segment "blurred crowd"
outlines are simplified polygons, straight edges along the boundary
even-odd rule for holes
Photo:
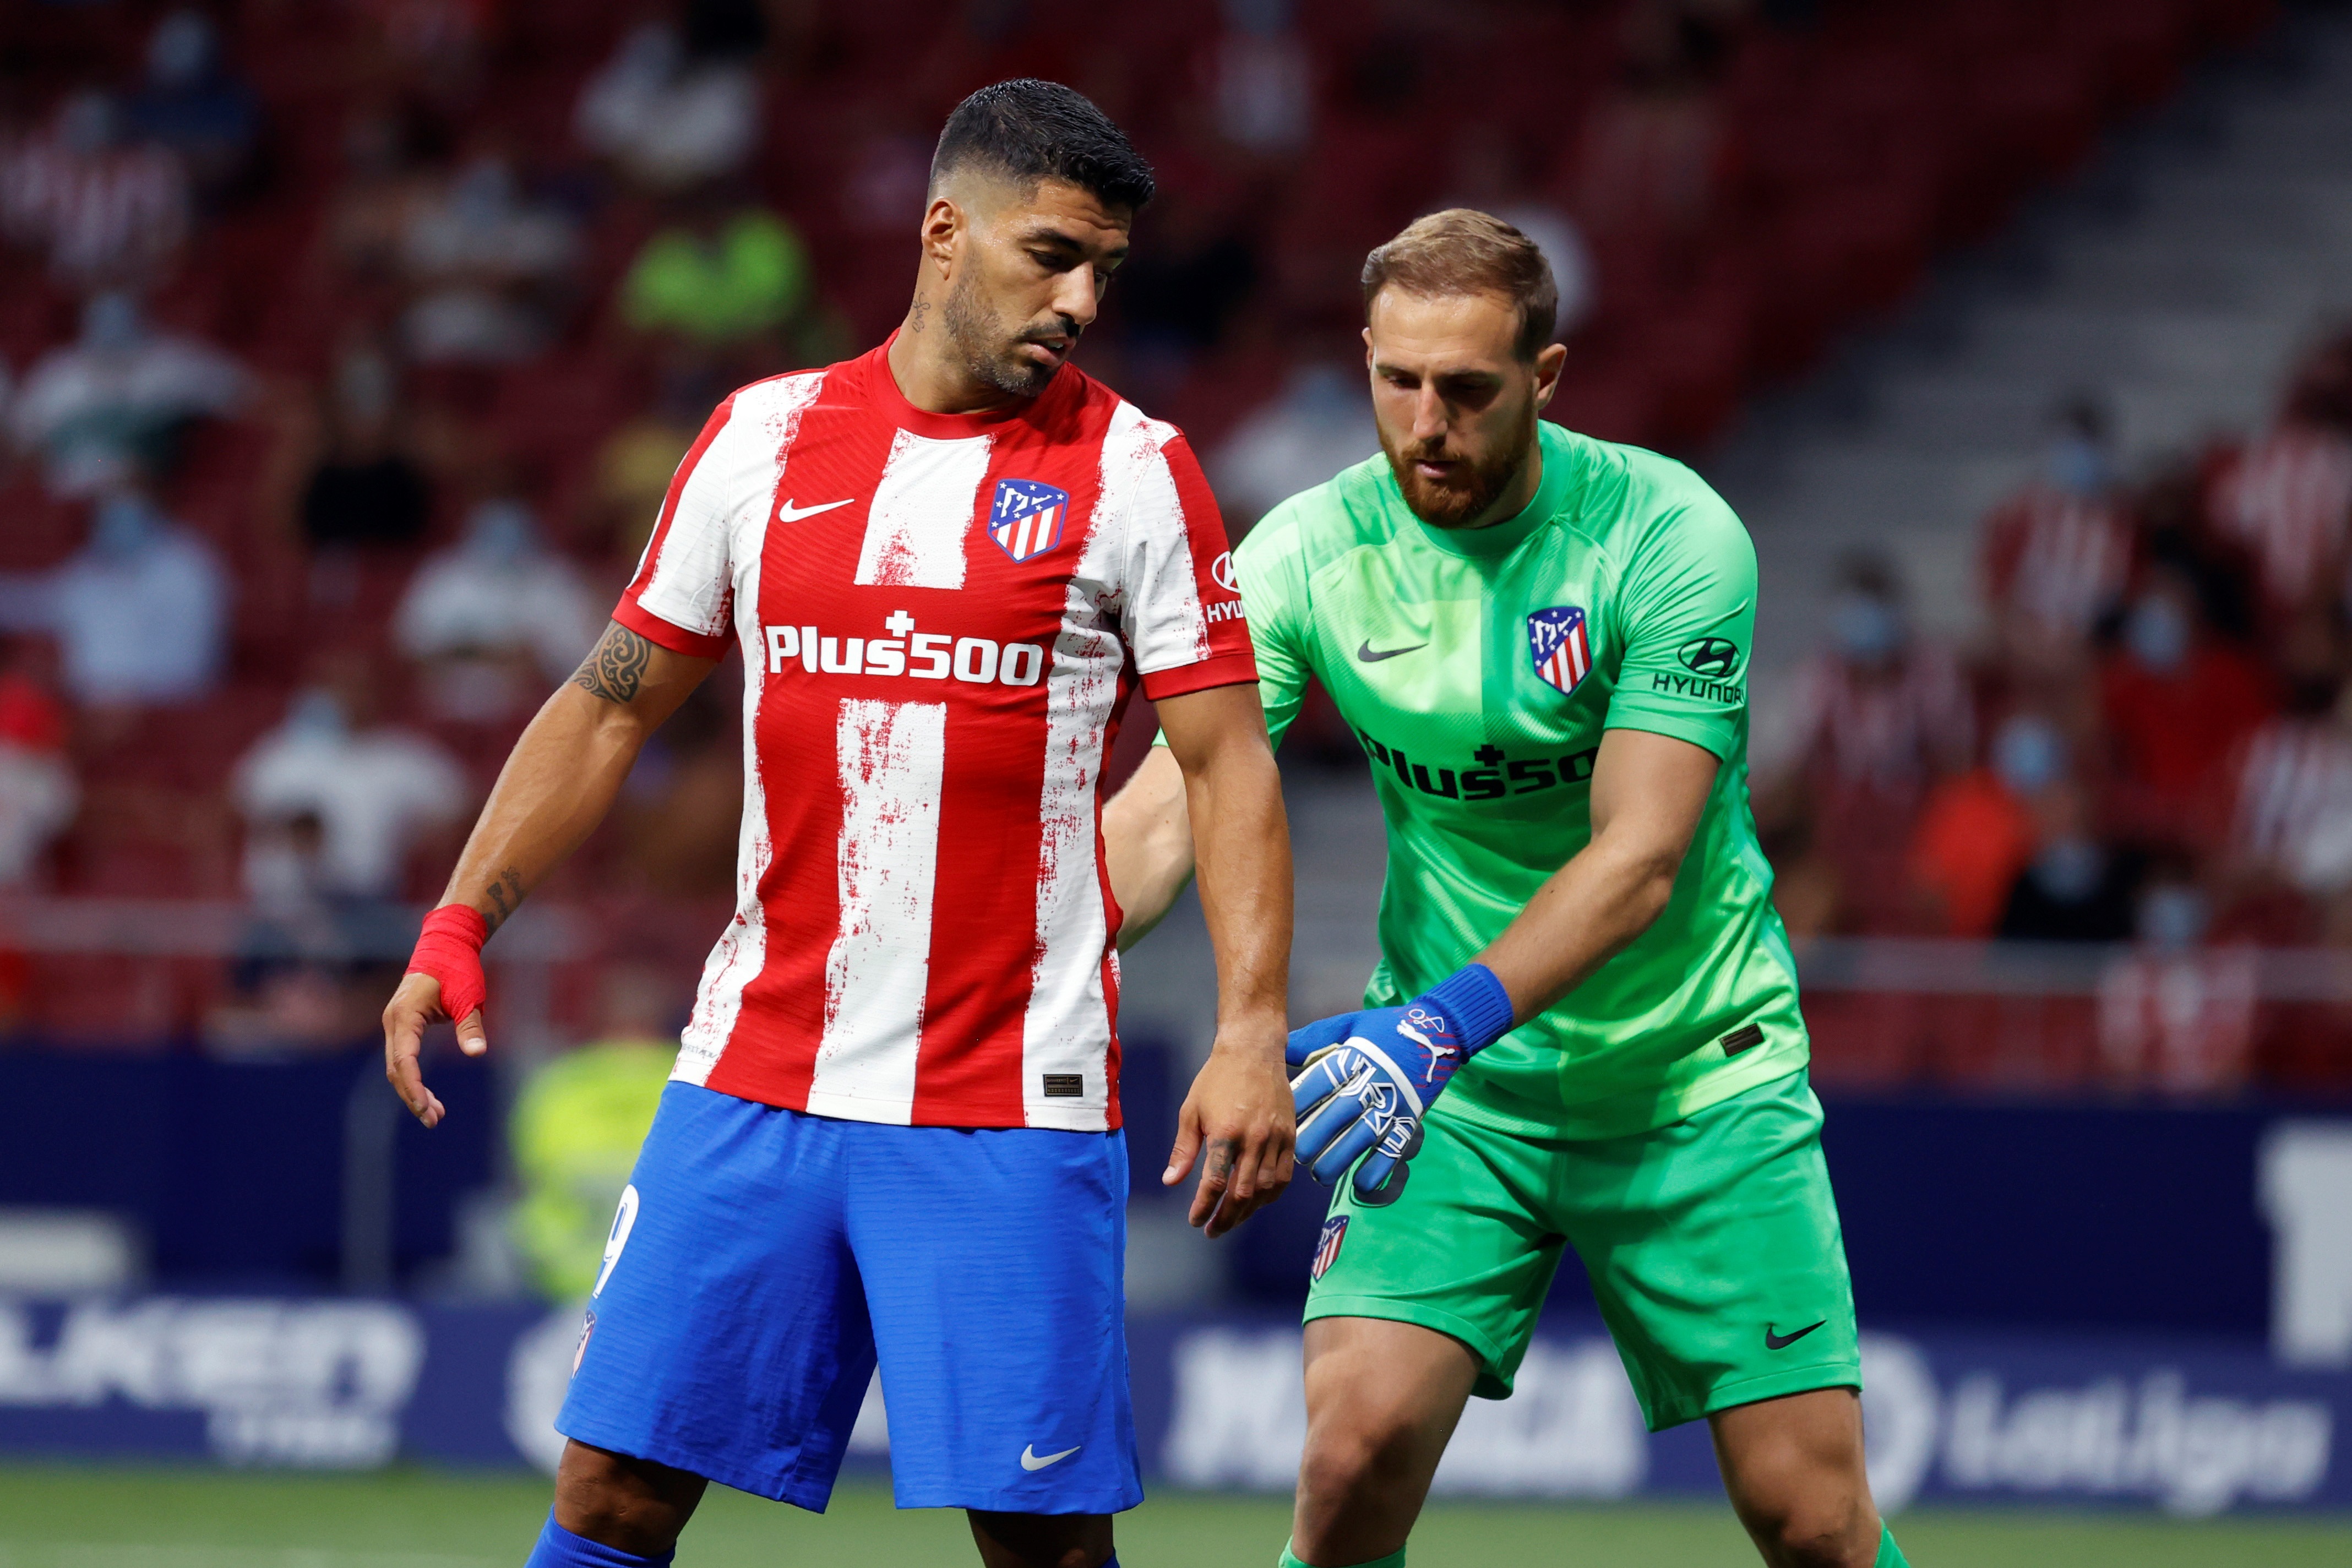
[[[1759,737],[1758,810],[1780,869],[1782,908],[1794,933],[1935,934],[2059,942],[2142,942],[2171,951],[2210,941],[2352,946],[2352,332],[2318,344],[2295,370],[2273,426],[2162,461],[2137,478],[2118,473],[2103,410],[2081,398],[2055,410],[2043,470],[1984,519],[1978,548],[1985,630],[1974,647],[1948,647],[1914,629],[1897,563],[1856,553],[1843,565],[1825,645],[1801,669],[1787,718]]]
[[[1087,369],[1193,435],[1237,532],[1276,500],[1375,449],[1355,365],[1360,258],[1416,212],[1459,202],[1499,212],[1541,242],[1562,284],[1558,330],[1575,348],[1555,416],[1601,435],[1687,447],[1717,427],[1749,384],[1801,367],[1843,320],[1899,298],[1935,247],[1988,230],[2031,184],[2079,160],[2104,121],[2162,94],[2189,59],[2263,21],[2271,0],[1941,0],[1897,7],[1851,0],[1209,1],[1112,7],[1035,0],[17,0],[0,21],[0,889],[102,898],[210,900],[246,910],[232,969],[0,952],[0,1027],[56,1037],[192,1037],[235,1051],[364,1034],[388,909],[428,897],[520,724],[589,647],[703,417],[733,384],[860,351],[897,321],[936,126],[972,87],[1019,73],[1074,82],[1132,131],[1163,191],[1083,353]],[[2258,599],[2340,565],[2329,544],[2277,542],[2256,521],[2315,423],[2304,415],[2239,458],[2142,493],[2066,469],[2002,524],[2002,652],[1976,678],[1904,637],[1899,590],[1882,568],[1856,566],[1851,646],[1822,662],[1812,744],[1780,828],[1814,927],[1987,930],[2075,920],[2065,897],[2037,915],[1975,872],[1885,879],[1874,867],[1960,864],[1926,843],[2008,833],[2019,877],[2059,867],[2056,843],[2099,845],[2101,886],[2215,885],[2170,833],[2210,780],[2168,707],[2188,680],[2216,753],[2268,734],[2284,780],[2313,682],[2340,647]],[[739,722],[719,680],[663,731],[610,826],[558,876],[551,902],[594,893],[607,943],[688,973],[732,874]],[[2234,855],[2229,919],[2263,886],[2312,886],[2287,783]],[[1842,791],[1886,802],[1852,843],[1804,828]],[[2059,604],[2042,556],[2092,575],[2113,570]]]

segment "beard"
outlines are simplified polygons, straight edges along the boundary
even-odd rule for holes
[[[942,324],[957,353],[978,380],[1011,395],[1027,398],[1042,394],[1061,367],[1059,363],[1035,364],[1019,353],[1031,329],[1013,331],[982,302],[973,272],[966,272],[950,289],[942,310]],[[1060,317],[1058,330],[1075,344],[1079,330],[1076,322]]]
[[[1381,443],[1410,510],[1423,521],[1438,528],[1460,528],[1485,515],[1517,479],[1538,438],[1532,420],[1515,422],[1518,426],[1510,440],[1480,458],[1450,447],[1446,442],[1393,444],[1385,429],[1381,432]],[[1420,474],[1413,466],[1418,462],[1440,460],[1457,465],[1444,479],[1433,480]]]

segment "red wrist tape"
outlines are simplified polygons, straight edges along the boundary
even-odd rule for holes
[[[461,905],[445,905],[431,911],[426,917],[405,973],[424,974],[440,983],[442,1008],[453,1022],[460,1021],[483,1007],[487,999],[487,984],[479,952],[489,933],[486,921],[476,910]]]

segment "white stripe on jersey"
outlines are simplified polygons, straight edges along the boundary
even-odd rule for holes
[[[734,1032],[744,990],[766,964],[765,911],[760,890],[773,858],[759,747],[759,711],[767,683],[753,677],[743,683],[744,808],[739,830],[737,913],[709,954],[672,1078],[703,1086]],[[734,418],[710,446],[715,448],[742,421],[775,443],[772,463],[776,475],[761,496],[771,494],[780,479],[803,411],[814,400],[824,376],[810,374],[747,389],[747,393],[780,388],[781,396],[757,400],[746,410],[746,394],[739,394]],[[724,535],[723,558],[734,563],[730,586],[739,636],[750,646],[757,643],[761,559],[772,511],[763,499],[755,511],[739,508]],[[670,532],[674,538],[686,521],[686,499],[704,470],[698,466],[682,494]],[[694,541],[687,548],[707,551],[708,542]]]
[[[988,436],[944,440],[927,437],[901,429],[897,433],[872,500],[854,583],[858,584],[959,589],[964,584],[966,536],[971,531],[977,491],[988,469],[992,439]]]
[[[1101,973],[1108,931],[1097,866],[1097,787],[1106,733],[1126,655],[1117,632],[1103,623],[1097,604],[1123,576],[1120,563],[1129,547],[1125,525],[1139,463],[1118,436],[1140,417],[1123,403],[1113,416],[1112,438],[1104,447],[1102,492],[1083,552],[1071,573],[1048,677],[1036,911],[1036,952],[1024,1022],[1022,1089],[1026,1125],[1097,1131],[1106,1125],[1108,1104],[1108,1064],[1111,1021]],[[1083,1091],[1077,1098],[1043,1096],[1044,1074],[1079,1074]]]
[[[728,422],[708,444],[683,485],[667,529],[658,528],[646,548],[655,571],[637,600],[641,608],[687,630],[708,637],[726,632],[726,601],[745,562],[756,562],[770,516],[771,501],[804,409],[815,399],[824,379],[821,371],[758,383],[737,392]]]
[[[911,1121],[931,936],[948,705],[844,699],[839,705],[835,740],[843,809],[836,859],[840,921],[827,957],[825,1020],[805,1108],[809,1113],[868,1121]]]
[[[1108,520],[1117,523],[1125,552],[1123,612],[1138,672],[1147,674],[1198,663],[1211,657],[1208,623],[1202,610],[1181,501],[1162,447],[1178,434],[1173,426],[1149,418],[1124,401],[1114,411],[1102,447],[1102,494],[1097,508],[1098,531]]]

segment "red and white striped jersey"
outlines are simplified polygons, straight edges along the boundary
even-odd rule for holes
[[[1132,685],[1155,700],[1256,678],[1217,508],[1185,439],[1069,366],[1034,401],[988,416],[937,416],[907,404],[884,358],[887,343],[857,360],[746,385],[720,405],[681,466],[616,620],[667,648],[709,658],[737,645],[745,656],[745,795],[735,915],[709,958],[674,1076],[749,1100],[848,1120],[933,1125],[1101,1130],[1118,1126],[1116,910],[1100,851],[1097,795],[1107,755]]]
[[[2322,577],[2340,560],[2352,524],[2352,443],[2328,431],[2290,425],[2281,426],[2249,446],[2216,477],[2209,504],[2215,526],[2224,534],[2242,543],[2253,555],[2266,596],[2275,605],[2292,606],[2305,603],[2316,589],[2333,586]]]
[[[1989,601],[2055,634],[2087,638],[2102,615],[2124,596],[2134,561],[2132,526],[2112,502],[2076,496],[2048,483],[2028,484],[1999,506],[1986,520],[1983,572]]]

